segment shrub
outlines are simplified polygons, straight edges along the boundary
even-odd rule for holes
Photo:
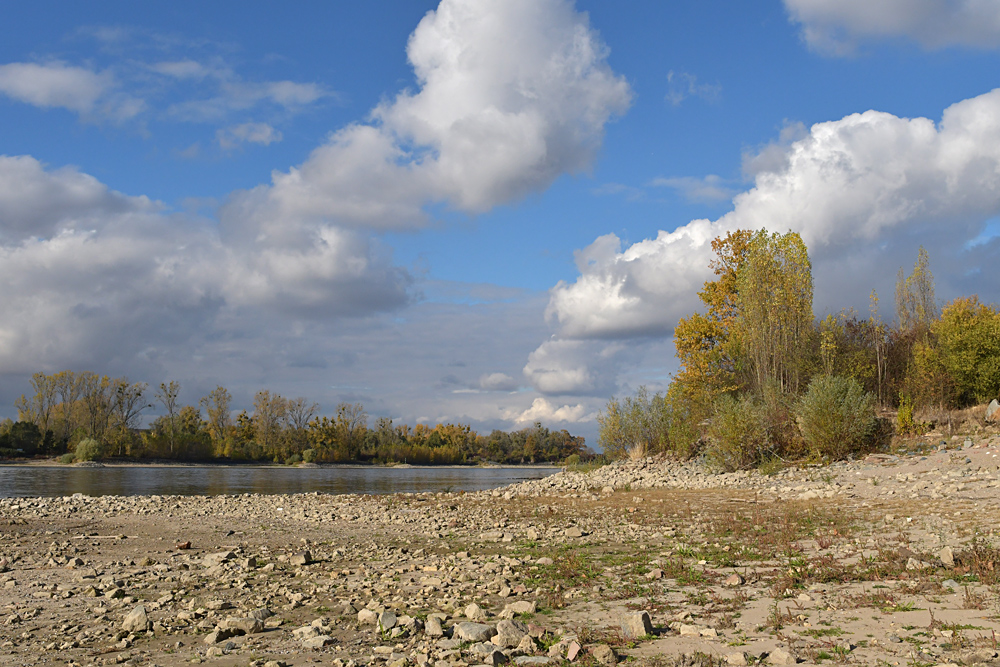
[[[564,459],[564,466],[569,467],[577,466],[580,464],[581,460],[580,456],[577,454],[572,454]]]
[[[59,457],[59,462],[63,464],[72,464],[75,460],[75,453],[69,452],[64,454]]]
[[[800,399],[797,412],[803,437],[813,456],[831,460],[839,460],[871,448],[875,443],[877,422],[874,410],[875,398],[872,394],[866,393],[856,379],[837,376],[819,376],[812,381],[807,391]]]
[[[104,457],[104,449],[100,442],[89,438],[83,440],[78,443],[75,452],[75,458],[79,461],[92,461]]]
[[[285,460],[285,465],[295,465],[302,462],[302,457],[298,454],[293,454]]]
[[[767,411],[764,405],[748,396],[742,397],[738,400],[728,395],[723,395],[717,400],[715,411],[709,431],[710,441],[705,452],[710,464],[724,471],[730,471],[754,467],[765,459],[765,455],[773,453],[774,445],[769,436],[767,426]]]
[[[317,459],[317,453],[315,449],[310,448],[303,451],[302,456],[302,460],[307,463],[315,463]]]

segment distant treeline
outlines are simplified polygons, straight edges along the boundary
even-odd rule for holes
[[[395,425],[391,419],[378,417],[372,427],[361,403],[341,403],[333,416],[318,416],[318,405],[301,398],[289,399],[266,390],[256,393],[252,412],[242,411],[233,419],[232,396],[224,387],[218,387],[196,405],[180,405],[178,382],[162,383],[150,394],[147,384],[85,372],[66,371],[48,375],[37,372],[31,379],[33,395],[23,395],[17,400],[18,422],[7,419],[0,426],[0,456],[63,456],[65,461],[109,458],[202,461],[244,461],[341,463],[356,462],[429,464],[516,463],[558,462],[585,454],[585,438],[543,427],[540,423],[514,432],[495,430],[484,437],[463,424]],[[162,406],[164,414],[153,421],[148,429],[140,429],[141,412],[154,406],[151,400]]]

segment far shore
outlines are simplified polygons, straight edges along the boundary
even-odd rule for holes
[[[115,460],[101,461],[94,464],[83,465],[79,463],[65,464],[54,458],[46,459],[6,460],[0,462],[0,467],[40,467],[63,468],[133,467],[181,468],[202,467],[300,469],[367,468],[376,469],[397,468],[410,469],[473,469],[478,468],[527,469],[538,469],[545,468],[560,469],[564,467],[555,463],[513,464],[488,463],[444,465],[392,464],[357,463],[303,463],[292,465],[253,461],[207,461],[185,462],[165,460]]]

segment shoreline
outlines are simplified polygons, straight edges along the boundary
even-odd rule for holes
[[[351,468],[380,469],[558,469],[565,467],[555,464],[500,464],[436,465],[396,464],[390,465],[358,463],[321,463],[288,465],[275,463],[253,462],[178,462],[157,460],[147,461],[97,461],[97,465],[63,464],[54,459],[42,460],[0,461],[0,467],[60,468],[64,469],[105,467],[109,468],[132,467],[165,468],[190,468],[194,467],[211,468],[267,468],[293,470]]]

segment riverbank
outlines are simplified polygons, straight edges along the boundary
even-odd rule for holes
[[[57,458],[0,460],[0,466],[69,468],[78,467],[173,467],[182,468],[213,467],[295,469],[317,468],[322,469],[355,468],[444,469],[499,468],[522,469],[562,469],[560,465],[548,463],[530,464],[501,464],[492,462],[456,465],[418,465],[402,463],[385,464],[367,463],[300,463],[291,465],[271,462],[241,461],[212,461],[186,462],[156,459],[142,460],[127,460],[115,459],[69,463],[61,463]]]
[[[486,492],[369,496],[309,494],[283,495],[17,498],[0,500],[0,602],[0,664],[139,664],[169,667],[201,661],[220,666],[325,664],[457,667],[510,661],[519,664],[604,664],[631,658],[635,664],[817,664],[842,661],[863,665],[996,664],[998,657],[992,634],[1000,628],[1000,553],[994,541],[1000,522],[1000,438],[948,441],[949,448],[924,455],[880,456],[824,468],[790,469],[773,476],[745,473],[715,476],[694,463],[651,461],[613,464],[587,474],[565,473]]]

